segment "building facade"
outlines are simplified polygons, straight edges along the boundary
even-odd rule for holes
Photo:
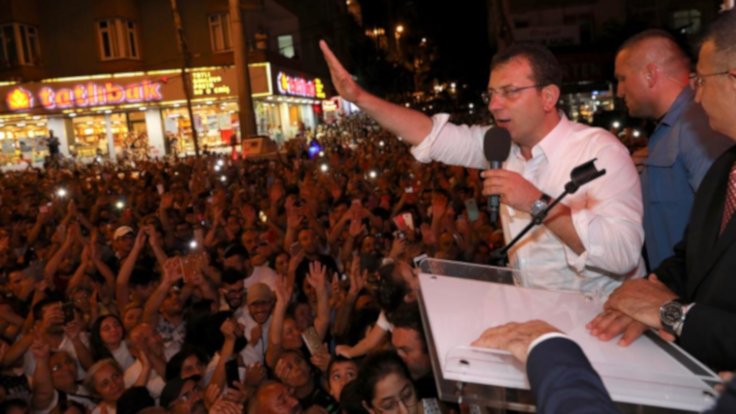
[[[127,151],[144,152],[154,156],[193,151],[192,127],[198,131],[200,147],[209,149],[230,145],[233,135],[238,133],[237,72],[234,66],[232,33],[227,0],[178,0],[178,7],[190,55],[186,71],[192,94],[193,120],[186,109],[182,68],[183,62],[169,0],[0,0],[0,165],[16,164],[25,160],[37,162],[45,157],[47,137],[53,134],[61,143],[61,153],[81,158],[118,156]],[[324,115],[322,104],[326,100],[328,110],[334,106],[327,96],[322,77],[314,73],[317,62],[304,60],[305,55],[319,57],[314,34],[302,28],[300,22],[313,17],[285,2],[270,0],[241,1],[244,34],[258,134],[271,136],[277,140],[288,139],[303,130],[314,127]],[[331,6],[330,13],[340,13],[341,9]],[[319,0],[328,6],[335,2]]]

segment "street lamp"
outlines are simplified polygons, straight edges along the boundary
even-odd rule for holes
[[[401,54],[400,39],[405,29],[403,25],[401,24],[400,24],[396,26],[395,31],[395,38],[397,53],[398,56],[402,55]]]

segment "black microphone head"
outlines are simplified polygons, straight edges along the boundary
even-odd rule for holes
[[[507,159],[510,151],[511,143],[511,136],[507,129],[498,127],[492,127],[485,133],[484,140],[484,145],[483,145],[485,157],[489,162],[502,162]]]

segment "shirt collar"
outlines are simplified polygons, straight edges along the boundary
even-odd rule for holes
[[[687,104],[694,99],[694,94],[690,87],[685,87],[675,100],[667,112],[662,118],[659,123],[665,125],[670,126],[676,122],[680,117],[683,111],[687,108]]]
[[[563,148],[563,145],[559,145],[559,141],[563,139],[570,133],[571,123],[564,113],[560,111],[560,119],[557,125],[536,145],[532,149],[532,159],[536,159],[541,157],[551,161]],[[517,144],[514,144],[513,149],[514,155],[522,159],[520,148]]]

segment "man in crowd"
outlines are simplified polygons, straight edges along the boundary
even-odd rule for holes
[[[243,277],[243,284],[246,289],[256,283],[264,283],[273,289],[275,285],[276,274],[269,266],[253,266],[250,260],[250,255],[246,248],[239,244],[235,243],[229,245],[225,250],[223,255],[225,267],[236,270],[242,273]]]
[[[257,283],[250,286],[247,290],[247,312],[236,320],[243,325],[245,338],[248,340],[248,344],[241,353],[241,356],[245,365],[250,366],[257,363],[263,364],[265,355],[267,350],[270,323],[275,303],[275,296],[269,286],[264,283]]]
[[[437,398],[437,393],[428,350],[417,303],[403,303],[392,316],[393,328],[391,335],[391,342],[398,355],[404,362],[409,370],[412,379],[416,386],[418,398]]]
[[[668,33],[660,30],[647,30],[628,39],[621,47],[616,55],[615,72],[617,83],[617,95],[625,101],[630,116],[657,120],[657,127],[648,140],[648,154],[641,177],[644,209],[645,248],[650,269],[656,269],[666,257],[671,256],[674,245],[682,239],[696,191],[712,162],[732,144],[729,139],[711,130],[703,108],[693,101],[694,94],[689,85],[690,61],[685,53]]]
[[[609,171],[608,175],[588,184],[554,208],[542,225],[531,232],[510,253],[511,264],[527,272],[529,284],[550,288],[578,290],[590,293],[608,293],[618,286],[620,277],[642,276],[644,268],[640,253],[643,240],[641,221],[642,207],[639,180],[626,148],[610,133],[571,122],[557,110],[561,83],[561,69],[555,57],[545,47],[533,45],[515,45],[493,57],[488,89],[484,95],[497,126],[508,130],[514,144],[502,170],[485,170],[483,193],[499,195],[502,204],[501,217],[507,241],[518,233],[532,220],[530,215],[546,208],[551,197],[561,193],[574,167],[596,158],[597,167]],[[329,67],[334,85],[343,98],[354,103],[381,125],[413,146],[412,153],[420,161],[438,160],[448,164],[479,168],[489,167],[483,155],[483,138],[488,128],[480,126],[458,126],[448,123],[449,116],[445,114],[431,118],[419,112],[383,100],[361,89],[322,41],[321,46]]]
[[[664,336],[675,339],[680,346],[714,370],[736,370],[736,302],[732,293],[736,287],[733,270],[736,265],[736,220],[732,219],[736,206],[736,171],[733,167],[736,160],[736,147],[732,147],[715,161],[705,176],[695,198],[685,237],[675,248],[674,255],[665,260],[647,279],[626,282],[611,295],[605,305],[605,311],[589,324],[593,333],[611,338],[629,327],[632,319],[652,328],[659,329]],[[734,117],[736,98],[736,50],[732,41],[736,33],[736,15],[730,11],[713,25],[701,46],[695,77],[696,101],[701,104],[713,129],[736,141],[736,124]]]

